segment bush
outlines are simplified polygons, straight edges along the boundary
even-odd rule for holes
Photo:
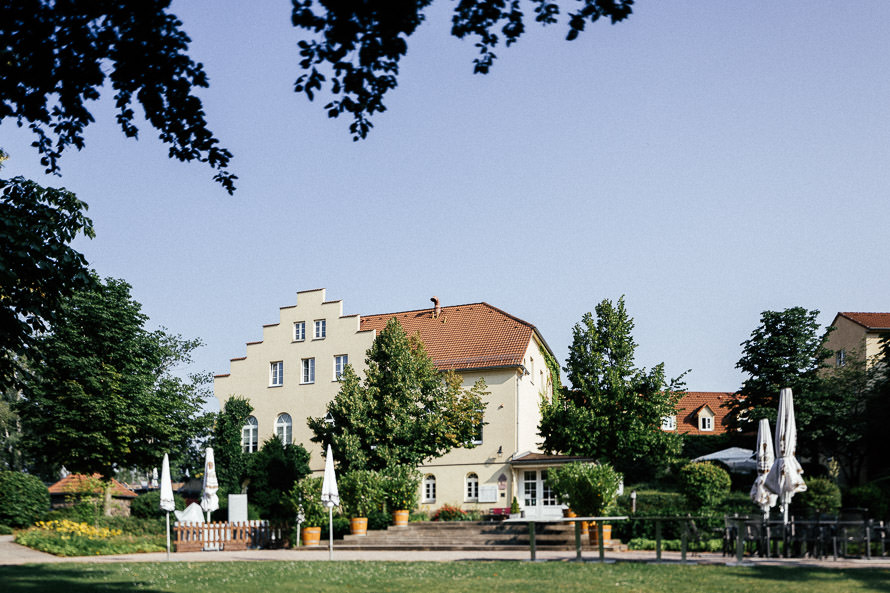
[[[431,518],[432,521],[463,521],[470,520],[466,512],[455,506],[447,504],[445,504],[434,512]]]
[[[843,507],[867,508],[869,511],[869,517],[879,520],[883,520],[890,519],[890,502],[886,493],[875,483],[869,483],[864,485],[851,488],[846,492],[843,498]]]
[[[16,543],[42,551],[62,556],[78,556],[163,551],[165,547],[163,536],[153,535],[144,535],[140,536],[123,533],[119,530],[93,526],[66,520],[59,521],[38,522],[36,526],[17,534],[15,539]]]
[[[370,470],[353,470],[342,475],[338,485],[339,492],[344,511],[349,517],[367,517],[373,512],[382,510],[384,502],[384,493],[382,485],[382,477],[378,472]]]
[[[383,469],[383,488],[385,500],[389,510],[412,510],[417,506],[421,476],[415,468],[409,465],[396,465]]]
[[[681,490],[692,508],[706,511],[716,507],[726,499],[730,492],[731,481],[728,472],[709,462],[699,462],[688,464],[680,469],[679,477]]]
[[[796,495],[802,508],[809,514],[813,515],[822,513],[833,514],[841,507],[841,493],[839,488],[832,480],[825,478],[812,478],[807,481],[807,490]]]
[[[309,453],[300,445],[291,444],[286,446],[275,436],[265,442],[260,450],[252,455],[247,475],[250,480],[248,488],[248,498],[260,511],[262,518],[275,522],[286,522],[293,519],[292,509],[287,502],[287,493],[293,489],[296,482],[310,473],[309,464]]]
[[[8,525],[0,524],[0,535],[10,535],[14,533],[13,529],[9,526]]]
[[[548,471],[547,481],[557,498],[567,503],[572,510],[580,516],[594,516],[603,515],[614,503],[621,484],[621,476],[609,465],[604,463],[596,464],[574,462]]]
[[[693,552],[718,552],[723,550],[723,539],[706,539],[699,541],[687,541],[687,550]],[[629,540],[628,549],[633,550],[640,550],[653,551],[657,548],[655,539],[639,538]],[[667,551],[681,551],[682,539],[662,539],[662,550]]]
[[[42,518],[49,509],[50,503],[50,497],[47,487],[35,476],[18,472],[0,471],[0,522],[14,527],[27,527]]]
[[[165,513],[160,508],[160,490],[155,490],[140,495],[131,502],[130,511],[132,517],[139,518],[148,518],[163,517]],[[178,494],[174,494],[175,509],[180,510],[184,510],[186,506],[184,498]]]
[[[291,506],[291,516],[301,513],[303,514],[303,527],[322,527],[327,524],[328,514],[320,499],[323,480],[317,477],[305,477],[295,484],[288,495],[288,501]]]

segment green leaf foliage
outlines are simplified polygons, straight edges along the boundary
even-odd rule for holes
[[[342,475],[338,480],[338,489],[344,513],[351,517],[366,517],[375,510],[381,510],[384,504],[385,498],[383,487],[383,476],[378,472],[371,470],[353,470]]]
[[[548,470],[547,481],[556,496],[564,502],[579,516],[602,516],[615,502],[623,478],[609,464],[603,463],[595,464],[575,462]]]
[[[0,523],[16,527],[26,527],[41,519],[48,512],[50,504],[50,496],[47,488],[40,479],[35,476],[18,472],[6,471],[0,471]]]
[[[241,493],[243,480],[246,479],[250,454],[243,452],[242,437],[242,430],[253,409],[248,400],[240,396],[232,396],[227,399],[222,409],[216,416],[216,421],[212,432],[211,445],[214,450],[214,456],[217,468],[217,475],[221,490],[227,493]]]
[[[248,483],[248,500],[257,507],[262,518],[275,522],[290,521],[293,517],[293,509],[287,499],[287,494],[293,489],[295,484],[309,474],[309,454],[303,446],[298,444],[285,445],[275,436],[265,441],[259,450],[251,456],[247,473]]]
[[[724,501],[730,493],[731,481],[727,471],[710,462],[698,462],[685,465],[679,470],[679,479],[681,490],[692,509],[701,510],[713,509]]]
[[[63,189],[45,188],[20,176],[9,180],[0,179],[0,245],[4,246],[0,251],[0,391],[20,388],[23,379],[29,376],[27,360],[35,367],[41,362],[35,349],[39,335],[49,329],[63,300],[77,292],[95,285],[84,256],[69,245],[77,236],[94,237],[92,222],[85,214],[87,205],[70,192]]]
[[[314,435],[311,439],[324,447],[331,445],[340,471],[347,472],[357,469],[382,470],[389,466],[399,464],[417,465],[426,460],[440,456],[457,447],[472,447],[472,440],[483,420],[486,386],[482,378],[470,389],[462,389],[460,377],[451,372],[443,374],[436,369],[419,338],[407,336],[400,323],[394,317],[375,339],[367,354],[367,369],[364,381],[360,380],[350,365],[345,368],[339,393],[327,406],[327,411],[334,420],[333,426],[322,417],[309,418],[307,422]]]
[[[636,479],[650,476],[678,456],[681,448],[680,435],[660,430],[661,418],[674,414],[681,394],[682,384],[679,378],[668,383],[661,363],[650,371],[634,367],[633,320],[627,315],[623,297],[616,304],[604,299],[596,308],[596,316],[588,312],[573,329],[573,339],[565,369],[572,386],[555,393],[552,401],[542,397],[539,430],[544,439],[543,447],[548,452],[582,456],[609,462],[619,471]]]
[[[842,501],[841,490],[833,480],[826,478],[811,478],[806,481],[807,490],[796,495],[799,506],[803,508],[808,515],[825,514],[835,514],[841,507]]]
[[[401,510],[413,510],[418,504],[421,475],[413,466],[402,464],[395,464],[382,470],[384,497],[390,511]]]
[[[308,476],[295,483],[288,495],[287,500],[291,508],[292,515],[303,514],[303,527],[319,527],[327,523],[328,515],[327,510],[321,501],[321,494],[323,482],[322,478]]]
[[[113,477],[115,467],[151,468],[157,466],[164,452],[188,451],[207,426],[200,413],[207,396],[207,376],[196,376],[186,381],[172,373],[175,368],[190,361],[190,353],[201,343],[196,340],[186,340],[160,330],[152,332],[145,329],[146,317],[130,295],[130,286],[122,280],[108,279],[102,283],[96,278],[94,289],[79,291],[62,301],[50,332],[41,336],[36,344],[43,364],[24,388],[17,409],[23,425],[23,446],[40,467],[50,468],[62,465],[75,473]]]
[[[159,517],[163,517],[165,513],[160,507],[160,490],[154,490],[140,495],[131,501],[130,506],[130,517],[144,519]],[[180,495],[176,493],[174,495],[175,508],[178,510],[184,510],[186,506],[185,499]]]

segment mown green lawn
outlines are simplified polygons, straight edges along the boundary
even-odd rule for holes
[[[798,567],[740,567],[622,563],[599,565],[594,563],[460,562],[270,562],[249,562],[77,564],[51,564],[20,566],[0,566],[0,591],[7,593],[50,591],[65,593],[128,591],[210,593],[278,593],[303,591],[341,593],[353,591],[444,593],[456,592],[632,592],[709,593],[732,592],[754,593],[839,592],[890,592],[890,569],[859,569],[841,570]]]

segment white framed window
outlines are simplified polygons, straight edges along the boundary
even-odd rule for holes
[[[479,498],[479,482],[478,475],[474,473],[469,473],[466,478],[465,502],[477,502]]]
[[[523,484],[524,504],[525,507],[533,507],[537,506],[538,492],[537,471],[525,471],[524,474]]]
[[[305,341],[305,321],[294,322],[294,338],[293,336],[294,341]]]
[[[302,360],[302,366],[301,383],[306,384],[314,383],[315,379],[315,358],[307,358]]]
[[[292,443],[292,420],[290,415],[286,413],[281,413],[277,418],[275,424],[275,435],[281,440],[283,444],[288,445]]]
[[[532,383],[534,383],[535,377],[535,362],[533,357],[530,357],[529,361],[530,363],[530,379]]]
[[[348,355],[336,355],[334,358],[334,380],[339,381],[343,373],[348,362]]]
[[[250,415],[242,429],[242,450],[246,453],[251,453],[257,451],[258,445],[258,422],[256,418]]]
[[[699,429],[702,431],[713,431],[713,417],[706,415],[702,415],[699,419]]]
[[[283,361],[270,362],[270,386],[283,386]]]
[[[836,366],[841,367],[845,366],[845,362],[846,356],[845,349],[841,349],[836,352]]]
[[[542,497],[541,497],[543,506],[556,506],[558,502],[555,494],[550,486],[547,482],[548,470],[541,470],[540,475],[542,486]]]
[[[423,481],[423,503],[434,503],[436,499],[436,479],[434,475],[428,474]]]
[[[325,318],[320,320],[315,320],[314,325],[314,339],[324,339],[326,336],[326,322]]]
[[[666,416],[662,418],[661,427],[662,430],[669,431],[676,430],[677,426],[676,421],[676,415],[672,416]]]

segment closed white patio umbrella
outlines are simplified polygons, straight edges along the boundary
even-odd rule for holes
[[[166,542],[167,560],[170,560],[170,524],[169,513],[175,510],[175,503],[170,473],[168,453],[165,453],[163,458],[160,485],[160,506],[161,510],[165,511],[166,519]]]
[[[322,488],[321,499],[323,503],[329,510],[329,559],[333,560],[333,540],[332,513],[333,507],[339,505],[340,501],[334,468],[332,449],[330,444],[328,444]]]
[[[771,438],[769,424],[767,419],[761,419],[759,424],[756,444],[755,457],[757,476],[750,492],[750,496],[753,502],[759,506],[764,514],[764,519],[768,518],[769,510],[777,503],[777,496],[768,490],[764,483],[775,460],[773,444]]]
[[[210,513],[219,508],[219,501],[217,496],[218,486],[213,449],[208,447],[205,452],[205,463],[202,490],[202,494],[201,507],[207,515],[207,522],[210,522]]]
[[[806,485],[802,477],[803,469],[795,456],[797,434],[794,413],[792,392],[790,388],[783,388],[780,393],[779,407],[775,435],[775,452],[777,456],[764,482],[766,489],[776,495],[783,512],[783,522],[787,524],[788,520],[788,506],[794,494],[807,490]]]

